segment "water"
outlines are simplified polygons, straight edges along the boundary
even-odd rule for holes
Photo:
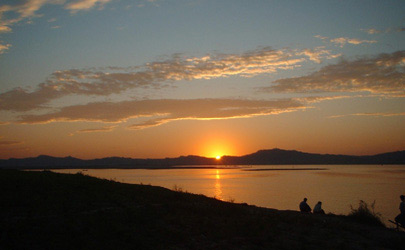
[[[272,166],[232,166],[237,168],[211,169],[162,169],[156,170],[134,169],[89,169],[82,173],[101,178],[109,179],[125,183],[146,184],[174,189],[175,186],[189,192],[214,197],[226,201],[231,201],[282,210],[298,210],[298,204],[304,197],[308,197],[308,204],[313,208],[318,201],[322,201],[324,211],[336,214],[348,214],[351,210],[350,206],[357,208],[359,201],[363,200],[369,204],[375,202],[375,211],[381,213],[384,222],[395,217],[399,212],[400,195],[405,193],[405,165],[390,165],[386,166],[374,165],[355,165],[293,166]],[[75,173],[84,170],[74,169],[68,170],[55,170],[56,172],[69,173]],[[314,170],[301,170],[305,168]]]

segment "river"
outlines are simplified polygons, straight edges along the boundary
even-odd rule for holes
[[[86,170],[74,169],[53,170],[57,172],[68,173],[82,172],[87,175],[126,183],[151,185],[186,191],[191,193],[202,194],[222,200],[284,210],[298,210],[298,205],[304,197],[308,198],[308,204],[313,208],[318,201],[322,201],[322,206],[326,213],[330,212],[336,214],[348,214],[351,210],[351,206],[357,209],[360,199],[371,205],[375,200],[375,211],[381,214],[384,221],[387,225],[388,219],[393,219],[399,212],[400,195],[405,193],[405,165],[318,165],[314,166],[306,165],[295,166],[287,165],[263,165],[261,166],[221,166],[217,169],[205,168],[160,169],[156,170],[142,169],[90,169]]]

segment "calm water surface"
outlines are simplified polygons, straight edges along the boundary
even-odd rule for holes
[[[138,184],[143,183],[172,189],[176,186],[188,192],[205,195],[227,201],[231,201],[284,210],[298,210],[298,204],[304,197],[308,197],[308,203],[312,208],[318,201],[322,201],[325,212],[331,212],[337,214],[347,214],[351,211],[350,205],[357,207],[360,200],[363,200],[370,204],[375,200],[375,211],[381,213],[384,221],[394,218],[399,212],[399,195],[405,194],[405,166],[401,165],[364,165],[286,166],[272,166],[236,166],[232,169],[169,169],[150,170],[140,169],[104,169],[88,170],[82,173],[92,176],[128,183]],[[56,172],[69,173],[76,173],[82,171],[78,169],[56,170]],[[319,170],[298,170],[304,168],[316,168]]]

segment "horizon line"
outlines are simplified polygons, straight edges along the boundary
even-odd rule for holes
[[[0,160],[22,159],[37,158],[42,156],[56,158],[72,158],[85,161],[90,160],[94,160],[112,158],[119,158],[134,159],[151,160],[155,160],[174,159],[184,157],[197,157],[215,160],[220,161],[224,157],[241,157],[257,153],[261,151],[272,151],[277,150],[303,153],[307,154],[326,155],[344,156],[361,157],[374,156],[383,154],[400,152],[405,151],[405,149],[401,150],[391,151],[373,154],[363,155],[336,154],[328,153],[317,153],[301,151],[293,149],[282,149],[277,147],[270,149],[260,149],[252,153],[241,155],[224,155],[220,156],[220,159],[216,159],[216,157],[211,157],[189,154],[191,155],[182,155],[175,157],[170,157],[152,158],[148,157],[144,158],[129,157],[119,156],[109,156],[98,158],[94,158],[84,159],[76,157],[70,155],[66,156],[55,156],[43,154],[38,154],[40,155],[30,157],[18,158],[11,157],[7,159],[1,157]]]

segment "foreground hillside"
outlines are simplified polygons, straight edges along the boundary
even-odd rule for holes
[[[402,249],[405,244],[405,233],[385,228],[356,223],[344,216],[303,214],[293,211],[281,211],[240,204],[227,203],[203,196],[171,191],[167,189],[153,186],[124,184],[95,178],[78,174],[74,175],[58,174],[50,172],[24,172],[13,170],[0,170],[0,249]]]

